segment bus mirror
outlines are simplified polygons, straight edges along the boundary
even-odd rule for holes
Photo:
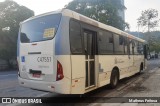
[[[148,45],[144,45],[144,56],[146,60],[148,56],[148,48],[149,50]]]

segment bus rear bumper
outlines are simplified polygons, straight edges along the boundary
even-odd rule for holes
[[[54,92],[62,94],[70,94],[70,85],[68,80],[68,84],[66,83],[64,79],[60,81],[53,82],[49,82],[41,81],[31,80],[25,79],[18,77],[19,83],[21,86],[29,88],[43,91]]]

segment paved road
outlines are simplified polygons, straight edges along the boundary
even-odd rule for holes
[[[150,103],[118,103],[93,103],[88,105],[91,106],[160,106],[160,102],[156,103],[156,101],[159,101],[160,93],[160,83],[159,85],[160,79],[160,60],[152,60],[148,63],[150,64],[148,70],[145,71],[142,75],[138,76],[134,76],[134,77],[136,80],[128,86],[122,90],[122,91],[119,96],[118,92],[116,95],[118,95],[113,97],[137,97],[132,99],[132,100],[136,100],[135,99],[142,101],[144,100],[146,102],[146,99],[152,103]],[[126,101],[130,101],[129,100],[125,98],[121,98],[122,100],[126,99]],[[139,97],[145,97],[143,98],[137,98]],[[132,80],[132,78],[129,79]],[[151,98],[154,97],[156,98]],[[148,97],[150,98],[147,98]],[[152,102],[151,101],[152,99]]]
[[[160,59],[153,59],[148,61],[148,65],[147,69],[148,71],[153,69],[157,67],[160,67]]]
[[[17,71],[9,71],[5,72],[0,72],[0,97],[33,97],[40,96],[46,94],[45,92],[38,91],[32,90],[28,88],[26,88],[19,86],[17,76]]]

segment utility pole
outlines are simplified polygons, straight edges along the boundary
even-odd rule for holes
[[[140,39],[139,30],[139,23],[138,26],[138,36]]]
[[[150,19],[148,19],[148,32],[150,32]]]

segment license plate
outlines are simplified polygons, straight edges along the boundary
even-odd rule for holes
[[[41,74],[33,74],[31,75],[35,78],[40,78],[41,76]]]

